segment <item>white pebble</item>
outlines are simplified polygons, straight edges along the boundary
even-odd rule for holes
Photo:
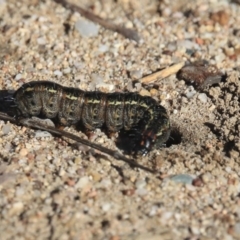
[[[98,49],[99,52],[103,53],[108,51],[109,49],[110,48],[106,45],[100,44],[100,45]]]
[[[87,176],[83,176],[85,177],[80,178],[75,187],[78,188],[82,189],[83,188],[89,183],[89,177]]]
[[[150,212],[149,213],[150,218],[151,217],[155,215],[156,215],[157,211],[158,211],[158,207],[155,205],[154,204],[151,208]]]
[[[73,63],[75,68],[78,70],[80,70],[84,68],[85,66],[86,65],[82,62],[74,61],[74,63]]]
[[[175,108],[173,111],[173,114],[177,114],[178,112],[177,108],[176,110]]]
[[[139,189],[143,189],[146,185],[146,181],[141,179],[142,180],[137,180],[135,184],[136,188]]]
[[[6,125],[3,125],[2,129],[2,133],[5,135],[7,135],[11,130],[11,126],[8,124],[4,124]]]
[[[71,68],[65,68],[63,71],[64,74],[69,74],[71,72]]]
[[[45,45],[46,43],[45,38],[43,37],[41,37],[37,39],[37,43],[40,45]]]
[[[198,226],[194,227],[196,226],[192,226],[191,229],[192,233],[196,235],[199,235],[200,234],[200,230]]]
[[[54,71],[54,75],[60,77],[64,74],[59,70],[55,70],[57,71]]]
[[[185,92],[185,96],[189,99],[193,97],[196,93],[195,89],[191,86],[190,87],[189,86]]]
[[[99,28],[100,27],[92,22],[86,21],[82,19],[81,19],[77,21],[75,25],[76,30],[79,31],[80,35],[83,37],[93,37],[98,35]]]
[[[182,47],[186,49],[200,49],[199,45],[195,42],[190,40],[179,40],[181,41],[177,41],[177,43],[178,47]]]
[[[198,99],[203,103],[207,103],[207,95],[205,93],[201,93],[198,95]]]
[[[105,203],[103,203],[102,205],[102,209],[105,213],[106,212],[111,208],[111,203],[107,202]]]
[[[136,194],[139,196],[144,196],[148,194],[148,190],[144,188],[139,188],[136,190]]]
[[[20,187],[19,186],[16,190],[16,196],[18,197],[24,195],[25,191],[24,188]]]
[[[4,148],[5,151],[10,151],[12,148],[12,146],[10,142],[7,142]]]
[[[92,76],[91,77],[92,81],[91,82],[97,85],[98,84],[104,83],[103,82],[103,78],[99,75],[94,73],[90,75]]]
[[[223,62],[226,57],[224,53],[219,53],[215,55],[214,58],[216,62]]]
[[[193,178],[194,180],[193,176],[192,176],[188,174],[178,174],[171,176],[170,179],[175,182],[177,183],[188,184],[192,184]]]
[[[106,189],[111,187],[112,185],[112,181],[109,179],[103,179],[100,183],[102,187],[106,188]]]
[[[232,171],[231,167],[227,167],[225,168],[226,172],[231,173]]]
[[[170,51],[176,51],[177,48],[176,43],[177,42],[172,42],[168,43],[169,44],[165,47]]]
[[[47,137],[51,137],[52,136],[49,132],[45,131],[42,131],[39,130],[35,131],[35,137],[38,138]]]
[[[17,81],[21,79],[22,78],[22,74],[20,73],[15,76],[15,80],[17,80]]]
[[[133,70],[131,71],[130,72],[130,77],[135,80],[142,78],[142,71],[140,70]]]
[[[163,212],[161,215],[162,220],[165,221],[169,220],[173,215],[173,212]]]

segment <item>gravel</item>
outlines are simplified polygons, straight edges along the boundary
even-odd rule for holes
[[[172,128],[171,138],[165,147],[151,151],[146,157],[134,158],[141,164],[158,171],[157,176],[135,168],[102,153],[83,146],[79,146],[66,139],[43,132],[0,121],[0,223],[1,240],[14,239],[184,239],[240,239],[240,213],[239,204],[240,178],[239,153],[240,149],[239,130],[239,80],[240,50],[239,39],[240,9],[238,4],[226,0],[136,1],[72,1],[105,19],[137,30],[142,40],[139,44],[87,20],[51,0],[41,1],[10,1],[0,1],[0,26],[0,89],[5,90],[13,90],[30,81],[48,80],[87,91],[121,92],[134,91],[154,98],[167,109],[171,120]],[[180,77],[174,75],[150,85],[139,84],[138,79],[178,62],[187,62],[184,74]],[[109,139],[101,130],[96,130],[93,141],[111,149],[118,149],[113,138]],[[85,134],[72,126],[64,129],[86,139]],[[193,64],[202,60],[204,65]]]
[[[207,99],[207,95],[204,93],[202,93],[198,95],[198,98],[202,103],[206,103],[208,98]]]
[[[79,30],[80,35],[83,37],[94,37],[98,35],[99,28],[98,25],[97,25],[92,22],[90,22],[82,19],[80,20],[79,20],[75,23],[75,27],[78,32]]]
[[[188,184],[192,184],[192,183],[194,179],[193,177],[187,174],[179,174],[177,175],[171,176],[170,179],[175,182],[178,183]]]
[[[3,135],[7,135],[11,130],[11,125],[9,124],[4,124],[2,128],[2,133]]]

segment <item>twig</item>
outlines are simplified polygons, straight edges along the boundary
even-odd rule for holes
[[[91,21],[95,22],[107,29],[111,30],[112,31],[117,32],[125,37],[135,41],[138,43],[140,40],[140,38],[138,34],[135,30],[123,27],[112,23],[104,19],[103,19],[96,15],[86,10],[81,7],[74,4],[68,2],[64,0],[54,0],[55,2],[60,4],[64,7],[73,11],[79,12],[80,14]]]
[[[107,148],[89,141],[85,139],[83,139],[75,135],[70,133],[45,124],[43,124],[33,119],[21,119],[17,120],[13,117],[9,116],[4,113],[0,112],[0,119],[2,120],[9,121],[15,124],[20,124],[27,127],[47,131],[53,134],[60,136],[66,137],[73,140],[90,147],[101,151],[102,152],[107,154],[115,158],[116,160],[123,161],[129,164],[130,166],[139,168],[141,169],[152,173],[156,173],[157,172],[153,170],[140,164],[139,164],[132,159],[130,159],[126,157],[118,152]]]
[[[145,84],[149,84],[167,77],[178,72],[185,64],[185,62],[181,62],[176,64],[175,64],[169,67],[152,74],[142,78],[140,81],[141,83]]]

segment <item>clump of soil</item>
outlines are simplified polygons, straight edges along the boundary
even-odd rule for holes
[[[233,72],[227,77],[226,81],[219,84],[219,86],[213,87],[209,90],[209,94],[213,102],[216,106],[215,112],[216,116],[214,123],[215,126],[213,130],[219,137],[223,142],[228,150],[235,148],[240,151],[239,139],[240,127],[239,115],[240,111],[239,99],[240,91],[240,81],[239,72]]]

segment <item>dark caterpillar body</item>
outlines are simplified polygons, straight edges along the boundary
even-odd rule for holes
[[[153,146],[160,146],[168,139],[170,132],[170,122],[165,108],[158,104],[155,100],[150,97],[144,96],[134,93],[117,93],[89,92],[85,92],[79,89],[65,87],[50,81],[27,82],[15,92],[14,97],[20,116],[28,117],[33,116],[39,116],[57,120],[60,124],[65,126],[74,125],[81,123],[86,129],[91,131],[95,129],[105,126],[109,133],[114,133],[120,131],[124,131],[129,138],[129,143],[133,152],[141,152],[145,154],[151,150]]]

